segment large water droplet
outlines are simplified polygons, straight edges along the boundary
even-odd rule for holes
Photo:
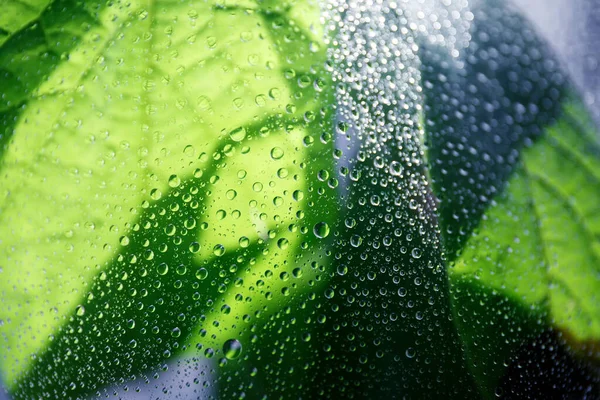
[[[281,159],[283,157],[284,153],[284,151],[279,147],[273,147],[271,150],[270,154],[272,159],[277,160]]]
[[[168,183],[170,187],[175,188],[179,186],[181,182],[180,178],[176,175],[174,174],[169,177]]]
[[[329,225],[325,222],[320,222],[316,224],[315,224],[313,228],[313,232],[316,237],[319,238],[325,238],[329,235],[330,231]]]
[[[76,314],[77,316],[81,316],[85,315],[85,307],[82,305],[78,305],[76,308]]]
[[[230,360],[233,360],[239,357],[242,352],[242,344],[236,339],[229,339],[224,343],[223,348],[223,352],[226,358]]]
[[[206,279],[208,275],[208,271],[204,268],[199,268],[201,269],[198,269],[195,275],[197,279],[202,280]]]
[[[237,128],[232,130],[229,134],[232,140],[238,142],[240,142],[245,139],[247,133],[245,128],[243,127],[239,127]]]

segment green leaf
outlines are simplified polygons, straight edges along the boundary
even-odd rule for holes
[[[596,256],[598,244],[594,232],[596,209],[600,194],[596,176],[600,171],[597,132],[547,47],[531,30],[524,19],[501,4],[486,2],[476,10],[471,43],[460,60],[463,65],[442,56],[442,51],[427,47],[423,50],[428,128],[428,154],[434,191],[439,199],[440,228],[449,265],[454,319],[465,346],[471,370],[484,397],[493,399],[506,369],[521,349],[550,327],[561,332],[580,356],[596,358],[592,345],[599,340],[598,278]]]
[[[268,294],[249,303],[256,277],[280,266],[279,273],[293,266],[286,261],[310,244],[313,224],[335,216],[324,193],[312,194],[312,177],[332,161],[319,155],[330,147],[328,140],[319,138],[328,119],[326,79],[319,73],[324,57],[321,34],[314,22],[319,10],[302,2],[281,11],[251,2],[212,3],[137,2],[111,5],[97,10],[97,24],[74,26],[75,45],[42,79],[29,81],[27,100],[20,109],[2,163],[2,252],[20,274],[7,276],[0,286],[3,301],[11,305],[0,311],[4,380],[18,399],[42,396],[76,397],[153,368],[191,346],[212,346],[218,354],[226,337],[203,339],[205,326],[242,338],[249,332],[237,321],[266,306]],[[35,68],[45,53],[37,51],[28,56],[2,51],[9,63],[21,62],[28,68]],[[41,24],[32,35],[41,41],[57,39]],[[195,277],[200,267],[209,271],[206,280]],[[280,282],[268,282],[270,290],[283,290]],[[238,295],[247,302],[232,307]],[[306,168],[305,159],[321,160]],[[285,46],[295,46],[292,57]]]
[[[29,0],[20,1],[10,0],[0,0],[0,6],[3,12],[0,16],[0,46],[3,44],[19,31],[40,16],[44,10],[52,1],[50,0],[33,1]]]
[[[519,163],[504,192],[487,211],[475,235],[471,237],[451,271],[451,278],[459,292],[470,291],[465,285],[483,286],[488,291],[507,299],[506,304],[516,303],[517,308],[526,308],[532,322],[538,322],[527,330],[534,333],[544,330],[544,321],[565,334],[574,343],[597,342],[600,338],[600,310],[598,298],[599,279],[597,258],[600,244],[598,240],[597,203],[600,199],[600,154],[595,133],[582,128],[580,121],[585,114],[580,105],[569,103],[565,105],[564,114],[557,124],[547,128],[545,136],[523,152]],[[486,334],[466,316],[469,307],[462,307],[459,302],[458,309],[464,316],[456,318],[466,336],[470,336],[470,353],[487,376],[482,378],[488,390],[493,390],[501,371],[491,365],[505,360],[491,360],[489,347],[503,340],[495,334]],[[494,325],[499,318],[482,318],[478,325]]]
[[[0,76],[2,80],[2,94],[0,98],[0,156],[1,158],[13,133],[26,104],[44,93],[35,93],[38,88],[60,64],[64,63],[70,51],[79,45],[80,51],[94,52],[97,44],[107,32],[103,28],[110,30],[110,22],[99,20],[107,3],[98,1],[80,2],[74,0],[36,1],[19,1],[5,0],[1,5],[3,12],[0,18]],[[92,34],[85,35],[86,31]]]
[[[15,398],[73,398],[110,396],[109,387],[141,379],[148,382],[183,357],[202,360],[214,377],[214,394],[221,398],[304,397],[358,398],[371,397],[491,398],[501,394],[521,365],[534,365],[531,348],[549,348],[585,373],[585,359],[598,358],[598,221],[600,149],[597,134],[550,51],[521,16],[494,0],[429,7],[419,3],[375,2],[371,4],[262,0],[88,2],[57,0],[43,3],[4,1],[8,14],[0,16],[0,292],[0,355],[4,381]],[[231,354],[225,345],[235,338],[241,345],[241,354]]]

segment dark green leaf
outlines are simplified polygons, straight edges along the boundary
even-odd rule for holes
[[[583,346],[586,357],[597,357],[585,343],[597,342],[599,338],[600,311],[598,307],[597,238],[594,232],[596,208],[600,200],[598,136],[558,67],[558,63],[522,17],[498,3],[486,2],[475,13],[472,41],[459,61],[442,57],[439,50],[428,48],[424,51],[428,130],[428,153],[434,190],[439,199],[440,226],[448,261],[455,321],[466,347],[470,366],[485,397],[493,397],[500,379],[519,348],[550,327],[566,333],[575,348]]]

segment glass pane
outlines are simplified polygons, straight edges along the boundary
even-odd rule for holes
[[[0,373],[6,399],[122,399],[445,398],[600,398],[600,272],[600,160],[597,58],[599,7],[592,1],[397,0],[134,0],[130,1],[0,0]]]

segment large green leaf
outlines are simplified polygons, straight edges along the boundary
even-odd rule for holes
[[[515,12],[496,2],[485,2],[476,10],[471,43],[460,60],[463,66],[441,55],[440,50],[428,49],[424,51],[428,125],[428,153],[434,189],[440,201],[439,213],[451,284],[454,318],[464,343],[472,372],[484,397],[493,398],[506,368],[521,349],[550,327],[569,339],[571,347],[586,358],[598,358],[592,345],[600,339],[597,290],[600,286],[596,257],[598,245],[594,230],[600,191],[596,181],[599,169],[598,135],[547,46],[534,34],[526,21]],[[537,387],[532,377],[528,386]]]
[[[521,17],[502,2],[482,0],[469,9],[466,2],[340,2],[227,0],[102,2],[55,1],[42,3],[4,1],[0,6],[14,14],[0,16],[0,294],[0,360],[4,381],[16,398],[109,396],[108,386],[149,379],[186,356],[215,369],[215,394],[222,398],[340,397],[481,398],[542,393],[541,374],[567,394],[598,391],[598,380],[588,372],[585,360],[598,357],[599,320],[597,254],[600,153],[597,134],[550,50]],[[514,375],[530,378],[524,393],[515,383]],[[241,356],[228,346],[234,338],[242,345]],[[583,384],[570,376],[569,367],[583,377]],[[557,362],[535,361],[539,354]]]
[[[521,159],[504,192],[486,212],[476,234],[472,236],[451,270],[451,279],[459,300],[457,308],[460,315],[456,320],[468,341],[470,356],[476,364],[484,367],[479,370],[480,380],[489,392],[494,389],[503,369],[496,367],[506,361],[506,354],[499,352],[496,357],[491,357],[491,348],[496,345],[508,352],[520,342],[506,343],[507,331],[516,330],[516,336],[524,340],[529,335],[541,332],[547,324],[563,332],[574,345],[597,342],[600,338],[600,313],[598,297],[598,269],[597,203],[600,198],[600,187],[597,180],[600,169],[600,155],[595,132],[586,132],[573,116],[574,104],[566,104],[563,116],[557,124],[547,128],[545,136],[530,148],[523,151]],[[467,297],[477,291],[474,287],[485,288],[482,298],[501,296],[505,298],[503,306],[497,307],[497,312],[511,316],[509,321],[501,322],[505,317],[468,313],[472,308]],[[526,309],[527,318],[513,316],[520,308]],[[586,350],[591,357],[598,357],[592,347]],[[580,121],[584,113],[576,112],[577,117]],[[512,323],[512,328],[499,328]],[[521,327],[519,321],[525,321],[525,328]]]
[[[159,365],[162,359],[185,349],[202,327],[218,326],[221,333],[243,316],[265,306],[254,294],[254,284],[244,280],[281,266],[278,274],[293,267],[287,260],[314,239],[311,226],[335,215],[328,208],[325,195],[313,196],[312,177],[331,162],[319,155],[329,147],[327,138],[320,138],[328,113],[320,108],[327,98],[326,80],[315,80],[323,61],[322,33],[313,24],[319,10],[302,2],[283,11],[250,2],[198,2],[190,4],[153,1],[111,5],[96,12],[97,25],[77,27],[78,44],[61,61],[35,89],[28,89],[2,163],[2,251],[15,273],[2,280],[2,301],[10,305],[1,311],[3,372],[16,397],[77,396]],[[18,56],[26,66],[35,66],[45,53],[37,51],[26,57],[2,52],[13,63]],[[218,353],[226,337],[212,337]],[[37,33],[42,40],[52,37],[40,26]],[[306,168],[305,159],[321,160]],[[234,299],[236,293],[247,301],[240,303]],[[285,45],[296,47],[290,56]]]

